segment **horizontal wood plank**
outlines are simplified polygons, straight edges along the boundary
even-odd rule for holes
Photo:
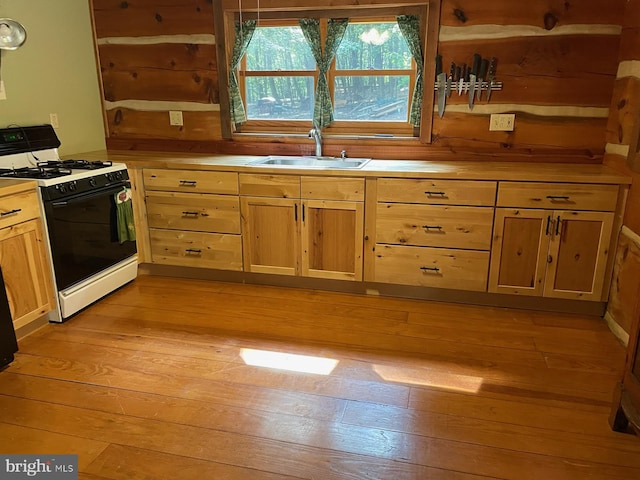
[[[489,131],[489,116],[473,115],[458,113],[445,113],[444,118],[434,118],[433,145],[439,146],[489,148],[505,152],[514,147],[536,147],[581,149],[591,155],[603,151],[607,118],[550,118],[533,116],[528,114],[516,114],[516,126],[514,132],[505,132]]]
[[[574,3],[569,3],[562,0],[552,0],[544,2],[536,2],[518,3],[507,0],[499,0],[488,3],[481,0],[443,0],[441,8],[441,25],[462,26],[487,24],[508,25],[533,25],[549,29],[557,26],[576,24],[609,24],[620,25],[623,15],[625,2],[621,0],[613,0],[607,4],[607,8],[603,8],[600,0],[585,0]]]
[[[93,8],[97,38],[151,35],[189,34],[213,33],[213,9],[211,0],[164,0],[160,2],[152,0],[123,1],[117,0],[93,0]]]
[[[110,71],[136,72],[142,69],[162,69],[168,71],[188,71],[192,72],[203,71],[217,71],[216,52],[216,45],[166,44],[134,45],[113,44],[99,45],[98,50],[100,63],[100,67],[103,72]]]
[[[107,117],[109,136],[113,138],[132,139],[144,139],[153,138],[159,140],[183,140],[196,141],[217,140],[221,139],[220,127],[220,112],[215,111],[209,112],[183,112],[184,126],[170,126],[168,111],[139,111],[122,108],[116,109],[107,111]]]
[[[128,99],[145,100],[175,101],[219,104],[219,96],[218,78],[216,72],[206,71],[190,71],[139,69],[135,71],[103,71],[103,84],[105,100],[113,102]]]

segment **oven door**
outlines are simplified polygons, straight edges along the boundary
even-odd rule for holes
[[[137,251],[135,241],[120,242],[118,237],[117,212],[114,195],[129,186],[129,182],[54,201],[44,201],[44,206],[55,276],[58,290],[63,290],[134,255]]]

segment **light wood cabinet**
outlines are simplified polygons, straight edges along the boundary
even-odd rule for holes
[[[240,183],[245,271],[348,280],[362,280],[363,227],[364,223],[364,180],[348,178],[249,174],[240,174]]]
[[[496,208],[489,286],[489,292],[601,301],[604,294],[603,290],[614,219],[617,197],[617,186],[599,185],[542,184],[520,185],[513,182],[500,183],[497,204],[519,206],[523,208]],[[555,205],[555,210],[528,208],[533,205],[547,206]],[[586,211],[593,208],[612,211]]]
[[[53,291],[52,278],[40,212],[35,182],[32,187],[20,192],[0,197],[0,262],[14,325],[16,329],[24,326],[53,310],[55,302]]]
[[[160,264],[242,271],[242,247],[237,173],[226,172],[179,170],[145,169],[143,173],[145,192],[146,218],[149,228],[149,238],[152,262]]]
[[[375,250],[372,280],[377,282],[486,292],[496,189],[496,182],[416,179],[378,179],[377,184],[377,201],[375,205]]]

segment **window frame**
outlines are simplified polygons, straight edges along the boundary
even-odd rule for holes
[[[410,141],[417,140],[421,143],[430,143],[434,116],[435,96],[430,92],[433,88],[435,75],[435,63],[428,60],[436,57],[438,43],[440,8],[440,0],[410,0],[399,3],[394,2],[382,3],[378,0],[359,0],[356,4],[351,0],[333,0],[332,5],[321,10],[301,6],[299,1],[295,0],[295,8],[291,6],[292,0],[274,0],[265,8],[259,9],[259,3],[252,1],[243,2],[243,10],[239,12],[237,0],[222,0],[213,3],[216,34],[223,36],[224,42],[217,42],[222,138],[230,141],[246,135],[267,137],[271,135],[282,139],[308,133],[310,121],[292,121],[285,133],[282,128],[269,130],[269,120],[254,120],[265,124],[260,126],[262,131],[250,132],[243,123],[240,131],[236,130],[236,126],[231,124],[228,91],[228,59],[231,55],[235,32],[234,25],[236,20],[280,20],[287,19],[297,22],[299,18],[349,18],[355,20],[361,17],[375,18],[402,15],[418,15],[421,19],[421,38],[425,63],[423,72],[424,80],[424,91],[420,127],[413,127],[406,123],[413,130],[414,136],[403,136],[398,138]],[[362,131],[356,123],[362,122],[344,122],[345,135],[339,135],[327,127],[326,132],[330,138],[333,134],[339,138],[377,139],[375,135]]]
[[[414,127],[409,124],[408,117],[406,121],[377,121],[335,120],[322,130],[325,135],[344,135],[353,134],[356,130],[360,136],[373,136],[377,134],[391,134],[398,137],[411,138],[415,136]],[[409,76],[409,88],[407,100],[407,109],[410,109],[417,73],[416,61],[411,57],[411,67],[407,69],[355,70],[337,69],[337,58],[334,58],[327,73],[327,80],[332,102],[335,106],[335,81],[337,76]],[[290,132],[301,128],[308,130],[311,120],[274,119],[249,119],[240,126],[243,133],[277,133]],[[246,86],[246,79],[250,77],[274,76],[275,71],[248,71],[246,65],[246,55],[241,61],[238,73],[239,86],[243,100],[247,105]],[[320,70],[316,66],[315,70],[277,71],[278,76],[289,76],[312,77],[316,86]],[[298,26],[298,19],[284,19],[282,20],[262,20],[257,28],[264,27],[275,27]],[[350,23],[390,23],[395,22],[395,17],[377,17],[358,17],[354,19],[350,19]],[[322,18],[320,25],[323,46],[325,42],[328,18]]]

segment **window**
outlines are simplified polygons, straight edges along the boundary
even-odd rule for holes
[[[299,26],[283,26],[279,27],[260,27],[256,29],[246,54],[244,62],[244,83],[241,87],[249,120],[269,119],[290,120],[311,120],[313,115],[314,85],[317,76],[315,60]]]
[[[327,74],[327,81],[333,107],[334,121],[327,131],[332,133],[387,134],[413,136],[413,127],[407,122],[416,76],[416,64],[394,17],[382,19],[357,18],[350,20]],[[242,132],[287,132],[308,130],[313,118],[315,93],[319,72],[314,56],[297,20],[262,21],[256,29],[240,67],[240,88],[246,107],[247,121],[242,127]],[[321,44],[325,44],[326,28],[322,28]]]
[[[388,121],[407,122],[408,118],[411,85],[415,84],[415,65],[405,40],[396,22],[382,23],[350,23],[336,55],[334,74],[334,115],[336,120],[371,121]]]

